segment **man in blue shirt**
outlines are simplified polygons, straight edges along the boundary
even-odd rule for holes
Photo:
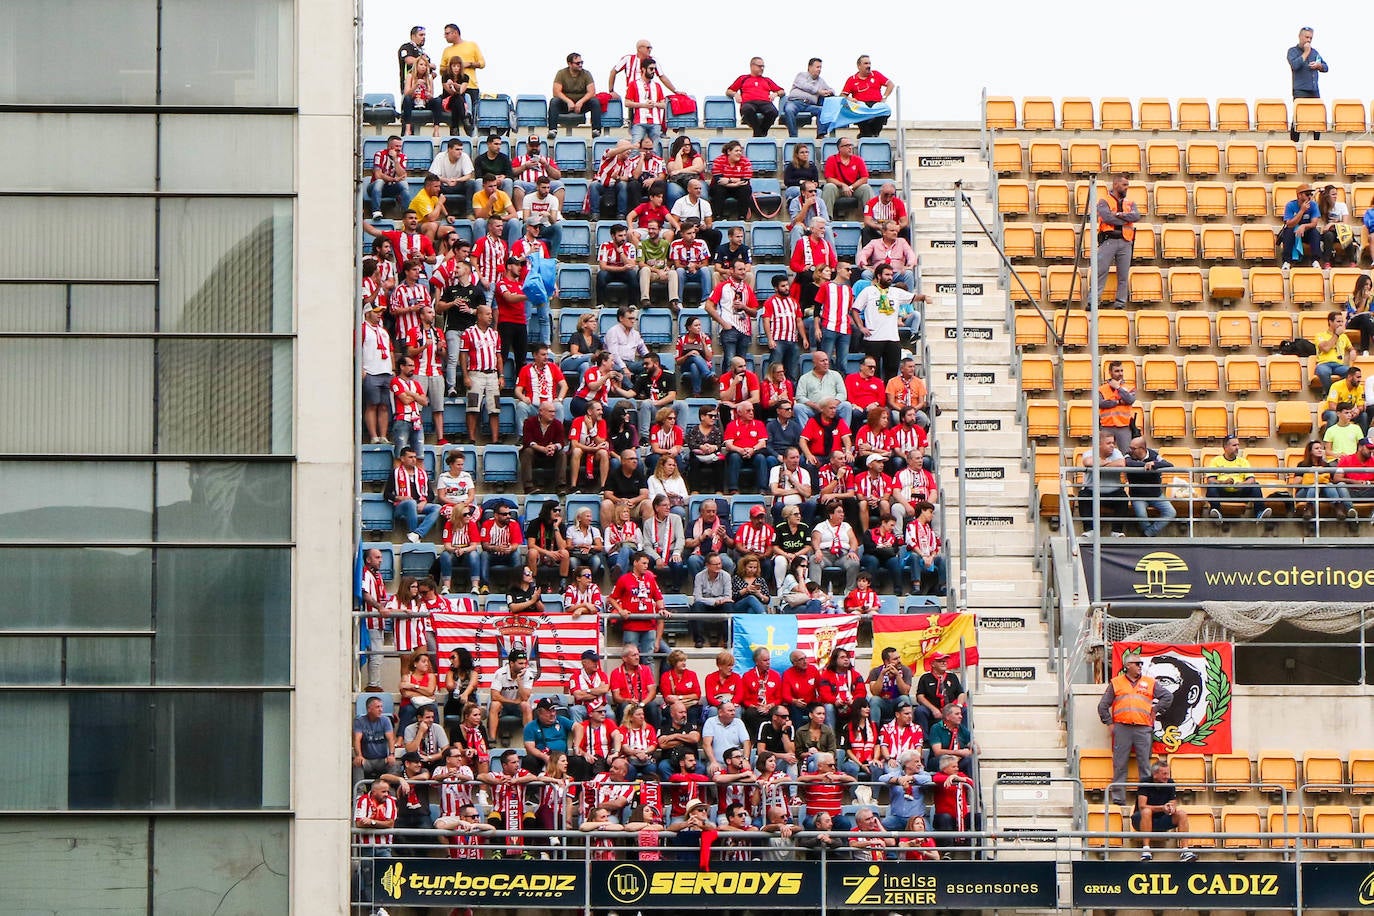
[[[1296,199],[1285,204],[1283,227],[1278,234],[1283,265],[1286,269],[1299,260],[1296,248],[1300,239],[1302,246],[1302,261],[1311,261],[1314,267],[1319,267],[1322,249],[1320,233],[1321,219],[1319,209],[1314,197],[1314,192],[1310,184],[1302,183],[1296,190]]]
[[[525,750],[524,767],[534,773],[542,772],[554,751],[566,755],[572,726],[571,719],[558,715],[554,699],[545,696],[536,703],[534,718],[524,727],[523,736]]]
[[[1318,78],[1319,73],[1330,71],[1328,65],[1317,51],[1311,46],[1313,31],[1310,27],[1302,27],[1299,32],[1297,45],[1287,51],[1287,60],[1292,72],[1292,95],[1293,99],[1319,98]],[[1290,131],[1290,139],[1296,143],[1299,139],[1298,131],[1294,129]],[[1320,140],[1320,133],[1313,133],[1313,140]]]

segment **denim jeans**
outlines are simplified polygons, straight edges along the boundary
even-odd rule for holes
[[[704,555],[696,553],[689,555],[684,559],[689,581],[694,581],[697,574],[705,569],[706,563]],[[723,552],[720,555],[724,572],[733,575],[736,565],[734,560],[727,553]]]
[[[1147,537],[1154,537],[1160,534],[1177,515],[1177,511],[1172,502],[1161,497],[1152,499],[1139,498],[1131,500],[1131,504],[1134,515],[1141,522],[1141,533]],[[1150,507],[1156,508],[1159,516],[1156,520],[1151,521],[1147,512]]]
[[[629,570],[630,559],[636,548],[628,544],[622,544],[611,556],[608,551],[608,556],[612,557],[612,565],[618,568],[622,574]]]
[[[914,588],[920,590],[923,574],[929,573],[935,575],[937,592],[941,591],[946,587],[947,578],[945,557],[941,554],[935,555],[932,559],[932,565],[928,567],[924,566],[919,553],[904,549],[902,560],[910,577]]]
[[[719,338],[723,361],[722,365],[728,367],[734,356],[747,356],[752,343],[751,338],[742,332],[733,328],[723,329],[719,332]]]
[[[822,108],[819,104],[813,104],[789,98],[784,101],[782,116],[789,137],[797,137],[799,128],[798,121],[799,115],[803,113],[810,113],[817,129],[817,137],[824,137],[825,133],[820,125],[819,119]]]
[[[559,247],[561,240],[561,226],[557,223],[541,225],[539,232],[539,238],[546,244],[551,258],[557,258]]]
[[[842,375],[848,375],[846,363],[849,352],[850,342],[850,335],[822,329],[820,333],[820,349],[824,351],[831,357],[831,367]]]
[[[526,321],[529,332],[528,345],[532,347],[537,344],[552,344],[551,336],[552,328],[550,306],[548,302],[537,306],[530,304],[527,300],[526,309]]]
[[[729,452],[726,457],[724,473],[724,485],[726,490],[730,492],[738,491],[740,474],[746,460],[738,452]],[[755,486],[762,492],[767,485],[767,461],[765,453],[759,452],[748,460],[748,467],[753,470]]]
[[[700,268],[694,273],[689,273],[686,268],[677,268],[679,292],[685,301],[687,294],[687,283],[690,277],[699,280],[700,290],[700,302],[705,302],[710,296],[714,288],[714,281],[712,271],[709,265]]]
[[[784,366],[786,374],[790,380],[800,378],[800,363],[801,349],[798,341],[776,341],[773,347],[773,356],[769,363],[781,362]]]
[[[392,423],[392,440],[394,444],[394,452],[397,459],[401,456],[402,449],[408,446],[414,449],[418,457],[422,457],[424,453],[423,428],[416,426],[411,422],[397,420]]]
[[[630,130],[630,140],[637,146],[640,141],[646,136],[650,137],[657,143],[661,140],[663,132],[663,125],[657,124],[636,123],[631,125]]]
[[[406,184],[402,182],[388,182],[378,179],[372,181],[367,192],[367,197],[373,213],[381,210],[383,197],[391,197],[395,199],[403,206],[408,200],[408,189]]]
[[[768,613],[768,609],[766,605],[756,597],[752,595],[748,595],[736,601],[733,606],[733,612],[737,614],[764,614]]]
[[[504,240],[508,245],[512,245],[522,236],[524,231],[522,221],[518,218],[506,219],[504,230]],[[479,239],[487,234],[487,226],[488,220],[484,218],[475,218],[473,228],[474,240]]]
[[[487,556],[480,548],[455,559],[453,554],[447,550],[441,551],[439,555],[441,586],[450,582],[455,572],[462,572],[469,581],[462,583],[465,587],[474,578],[480,583],[488,581]]]
[[[1295,503],[1332,503],[1349,511],[1351,505],[1350,492],[1342,485],[1323,485],[1319,487],[1309,486],[1299,488],[1295,494]]]
[[[606,189],[600,181],[594,181],[589,185],[588,194],[588,207],[590,215],[599,219],[601,198]],[[616,198],[617,215],[623,219],[628,209],[628,182],[616,182],[611,189]]]
[[[406,527],[408,532],[413,532],[423,539],[439,520],[439,506],[434,503],[426,503],[423,510],[419,509],[415,500],[405,499],[394,504],[393,513],[395,518],[401,520]]]
[[[891,589],[895,592],[899,592],[906,582],[903,572],[906,567],[899,553],[884,561],[871,554],[865,554],[861,559],[861,569],[868,571],[875,579],[880,568],[886,571],[890,577]]]
[[[690,353],[685,356],[680,366],[680,371],[688,377],[693,397],[700,397],[705,383],[715,378],[712,366],[698,353]]]

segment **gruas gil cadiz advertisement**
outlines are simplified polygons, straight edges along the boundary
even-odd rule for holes
[[[583,866],[577,863],[531,862],[521,859],[497,860],[458,860],[408,858],[390,860],[378,859],[375,869],[374,901],[383,904],[446,907],[582,907],[585,896]]]
[[[1246,910],[1291,909],[1296,906],[1296,865],[1292,863],[1190,863],[1077,861],[1072,864],[1073,886],[1072,906],[1076,908],[1113,908],[1163,910]]]
[[[760,911],[772,908],[816,908],[821,892],[819,863],[712,863],[711,871],[701,871],[691,862],[594,862],[591,880],[591,905],[595,908],[615,909],[619,907],[713,909],[746,907]]]

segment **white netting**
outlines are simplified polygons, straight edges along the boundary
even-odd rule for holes
[[[1145,622],[1108,617],[1105,621],[1105,642],[1110,643],[1126,639],[1142,641],[1188,643],[1217,641],[1246,642],[1254,640],[1280,623],[1287,623],[1307,631],[1329,634],[1340,634],[1359,630],[1365,620],[1374,618],[1374,606],[1357,603],[1279,602],[1243,602],[1207,601],[1185,619]]]

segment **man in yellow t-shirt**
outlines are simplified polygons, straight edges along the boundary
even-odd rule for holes
[[[474,237],[479,238],[485,235],[488,220],[493,216],[500,216],[506,220],[505,237],[507,244],[512,244],[523,235],[523,225],[509,195],[500,189],[500,182],[495,178],[489,176],[483,180],[483,188],[473,196],[472,203],[474,214]]]
[[[1323,408],[1322,421],[1323,428],[1338,422],[1338,405],[1344,402],[1349,402],[1355,406],[1356,412],[1354,419],[1360,424],[1362,431],[1367,432],[1368,420],[1365,415],[1366,406],[1362,370],[1357,366],[1351,366],[1346,377],[1334,380],[1328,391],[1326,401]]]
[[[1258,522],[1271,517],[1272,510],[1266,506],[1263,494],[1253,474],[1249,472],[1250,464],[1240,452],[1240,444],[1237,437],[1230,435],[1223,442],[1223,454],[1213,457],[1208,463],[1209,472],[1206,477],[1206,496],[1209,501],[1211,518],[1218,523],[1224,523],[1221,507],[1223,502],[1240,502],[1249,504],[1251,513]]]
[[[431,172],[426,177],[422,188],[411,200],[407,208],[415,212],[419,220],[419,230],[433,242],[437,243],[439,236],[450,231],[449,216],[446,209],[446,201],[440,190],[440,179]]]
[[[1330,388],[1333,378],[1344,378],[1348,373],[1357,351],[1346,334],[1346,316],[1344,310],[1334,310],[1328,314],[1328,333],[1317,335],[1313,342],[1316,348],[1315,363],[1314,370],[1320,381],[1324,392]]]
[[[463,40],[461,31],[456,24],[450,23],[444,27],[444,36],[448,44],[442,52],[439,70],[440,74],[448,74],[449,61],[456,56],[463,61],[464,71],[468,77],[466,93],[470,115],[475,125],[478,102],[480,96],[478,71],[485,68],[486,63],[480,48],[475,42]]]

